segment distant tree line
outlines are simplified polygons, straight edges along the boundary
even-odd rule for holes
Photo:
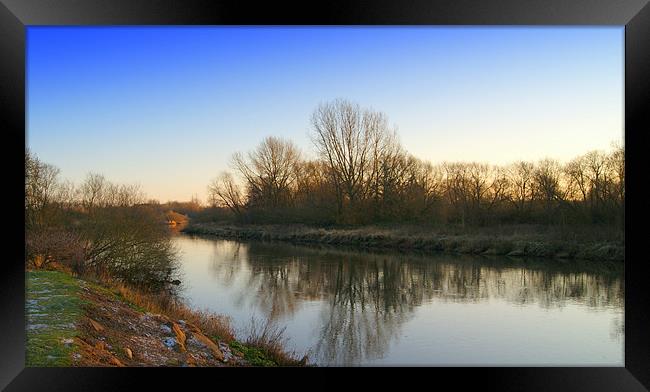
[[[145,202],[144,196],[137,185],[118,185],[107,180],[101,175],[92,173],[78,186],[72,183],[58,180],[59,171],[56,167],[42,162],[27,151],[25,157],[25,210],[26,262],[29,267],[39,268],[53,262],[68,266],[78,273],[95,273],[145,288],[158,289],[170,282],[176,275],[175,252],[171,242],[165,220],[165,216],[157,205]]]
[[[532,162],[523,161],[504,166],[473,162],[445,162],[435,165],[412,156],[401,146],[394,129],[389,126],[386,115],[344,100],[337,100],[319,106],[313,113],[311,135],[317,159],[305,159],[293,142],[275,137],[268,137],[249,153],[234,153],[231,162],[234,173],[223,172],[207,187],[212,208],[227,208],[235,219],[245,222],[274,223],[290,222],[313,224],[424,223],[437,224],[484,225],[507,223],[569,224],[603,224],[623,226],[625,195],[625,155],[623,146],[613,146],[610,152],[591,151],[564,164],[550,158]]]

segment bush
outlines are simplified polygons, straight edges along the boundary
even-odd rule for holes
[[[84,257],[84,249],[81,237],[78,233],[60,228],[45,228],[38,230],[31,230],[26,232],[26,262],[28,267],[39,269],[56,262],[71,267],[78,270],[83,263]]]
[[[159,213],[155,208],[144,206],[132,206],[130,207],[107,207],[95,209],[87,214],[81,222],[79,230],[87,244],[85,259],[87,265],[101,272],[105,272],[117,279],[131,285],[154,290],[161,289],[178,275],[176,252],[173,246],[168,229],[163,222]]]

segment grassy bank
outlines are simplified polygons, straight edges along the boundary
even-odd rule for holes
[[[236,340],[227,317],[192,310],[163,296],[144,293],[122,285],[77,278],[64,271],[28,271],[26,275],[27,301],[27,366],[297,366],[305,365],[306,359],[301,360],[283,350],[278,334],[270,327],[262,334],[253,334],[243,341]]]
[[[78,333],[76,326],[83,313],[82,307],[84,303],[80,296],[81,287],[78,280],[65,273],[50,271],[29,271],[26,277],[26,293],[27,341],[26,366],[71,366],[73,354],[77,351],[72,343]]]
[[[213,235],[223,238],[284,241],[300,244],[323,244],[365,248],[408,250],[470,254],[501,255],[512,257],[534,257],[575,259],[599,261],[623,261],[625,250],[623,234],[611,228],[590,226],[566,228],[549,226],[507,226],[480,228],[445,227],[437,228],[428,228],[413,226],[388,227],[370,226],[351,228],[319,228],[296,225],[243,225],[208,223],[191,223],[182,231],[189,234]]]

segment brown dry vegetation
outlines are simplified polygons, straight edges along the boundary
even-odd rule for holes
[[[184,232],[191,234],[212,235],[225,238],[286,241],[296,243],[310,243],[376,249],[393,248],[391,249],[475,254],[504,255],[514,257],[551,257],[572,259],[612,261],[624,261],[624,236],[614,228],[608,230],[580,227],[571,229],[528,225],[517,225],[483,228],[467,228],[448,226],[436,228],[413,226],[396,226],[390,227],[370,226],[328,229],[297,225],[245,225],[197,223],[188,225]]]
[[[88,317],[106,325],[115,327],[114,339],[132,350],[134,358],[136,358],[136,350],[145,350],[146,355],[139,362],[135,359],[124,359],[126,352],[119,352],[118,359],[127,366],[160,366],[164,365],[181,366],[223,366],[221,357],[226,359],[226,363],[237,366],[304,366],[307,360],[285,350],[282,345],[285,341],[283,332],[267,327],[264,331],[274,331],[273,339],[269,339],[270,334],[266,332],[260,336],[255,335],[255,327],[243,345],[236,338],[229,317],[192,309],[177,300],[170,294],[150,293],[104,279],[101,286],[96,286],[91,303],[98,304],[109,301],[107,305],[88,307]],[[174,346],[174,351],[170,352],[162,343],[166,336],[175,334],[177,342],[184,339],[178,334],[179,329],[185,337],[187,350]],[[98,332],[92,328],[85,328],[87,338],[96,343],[93,333]],[[248,351],[255,351],[256,358],[248,358]],[[130,336],[129,331],[133,329],[138,330],[138,335]],[[164,352],[168,354],[164,362],[161,363]],[[160,334],[162,330],[167,331],[167,335]],[[117,299],[111,301],[111,295]]]
[[[39,274],[47,269],[59,269],[58,289],[67,294],[53,299],[45,293],[50,289],[32,292],[34,306],[32,317],[52,318],[54,325],[44,324],[35,319],[28,326],[32,334],[33,364],[63,365],[68,364],[69,336],[75,329],[61,327],[56,312],[39,313],[42,306],[62,306],[57,300],[75,310],[65,316],[73,320],[79,310],[76,292],[83,286],[84,320],[80,323],[76,345],[81,357],[75,359],[77,365],[94,366],[105,365],[122,366],[194,365],[217,366],[225,359],[229,363],[271,366],[304,364],[289,354],[283,353],[276,341],[255,340],[255,348],[237,342],[227,317],[192,310],[178,301],[173,292],[178,284],[178,261],[171,240],[171,232],[164,220],[184,223],[187,219],[175,210],[183,205],[170,204],[164,209],[154,203],[144,203],[144,196],[136,186],[114,184],[98,174],[90,174],[79,187],[58,181],[58,169],[25,152],[26,184],[25,210],[26,268],[39,270],[33,284],[49,286],[56,275]],[[229,344],[236,344],[241,355],[230,358]],[[199,204],[193,201],[189,207],[195,211]],[[72,279],[71,274],[83,279]]]
[[[123,285],[119,284],[113,289],[123,298],[138,307],[148,312],[164,314],[171,318],[184,320],[198,326],[208,335],[216,337],[227,342],[232,342],[235,338],[230,322],[229,318],[225,316],[212,314],[208,312],[190,309],[185,305],[169,297],[162,294],[148,294],[141,291],[131,289]]]
[[[233,366],[304,366],[307,358],[300,360],[292,353],[285,352],[281,346],[284,342],[283,331],[266,327],[261,335],[256,335],[254,329],[245,344],[237,341],[227,317],[193,310],[167,297],[148,293],[108,281],[86,280],[71,277],[68,271],[41,271],[35,274],[28,275],[29,279],[38,279],[40,283],[28,285],[28,294],[35,304],[49,302],[48,291],[41,288],[56,282],[65,291],[60,291],[58,297],[67,296],[80,304],[81,313],[72,312],[68,318],[75,319],[73,330],[65,331],[65,336],[49,336],[56,332],[34,324],[28,343],[28,351],[33,364],[48,363],[52,366],[58,366],[52,360],[40,359],[67,352],[68,361],[63,358],[58,362],[75,366],[210,366],[214,367]],[[59,307],[58,314],[52,318],[59,323],[67,308]],[[39,336],[40,331],[47,332],[48,336]],[[39,344],[30,349],[30,345]]]
[[[220,366],[244,364],[242,358],[233,355],[228,345],[224,342],[207,338],[204,331],[192,322],[158,313],[143,312],[116,296],[111,291],[85,284],[80,297],[86,302],[84,315],[78,324],[79,336],[74,340],[80,350],[73,363],[77,366]]]

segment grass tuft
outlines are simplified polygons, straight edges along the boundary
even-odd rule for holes
[[[250,326],[248,336],[245,342],[246,346],[241,351],[245,354],[245,358],[251,362],[254,366],[269,366],[268,361],[278,366],[304,366],[307,362],[307,357],[306,355],[301,358],[294,352],[287,352],[285,349],[288,339],[283,336],[287,327],[280,327],[275,324],[269,319],[263,322],[252,318]],[[250,358],[246,358],[247,354]]]

